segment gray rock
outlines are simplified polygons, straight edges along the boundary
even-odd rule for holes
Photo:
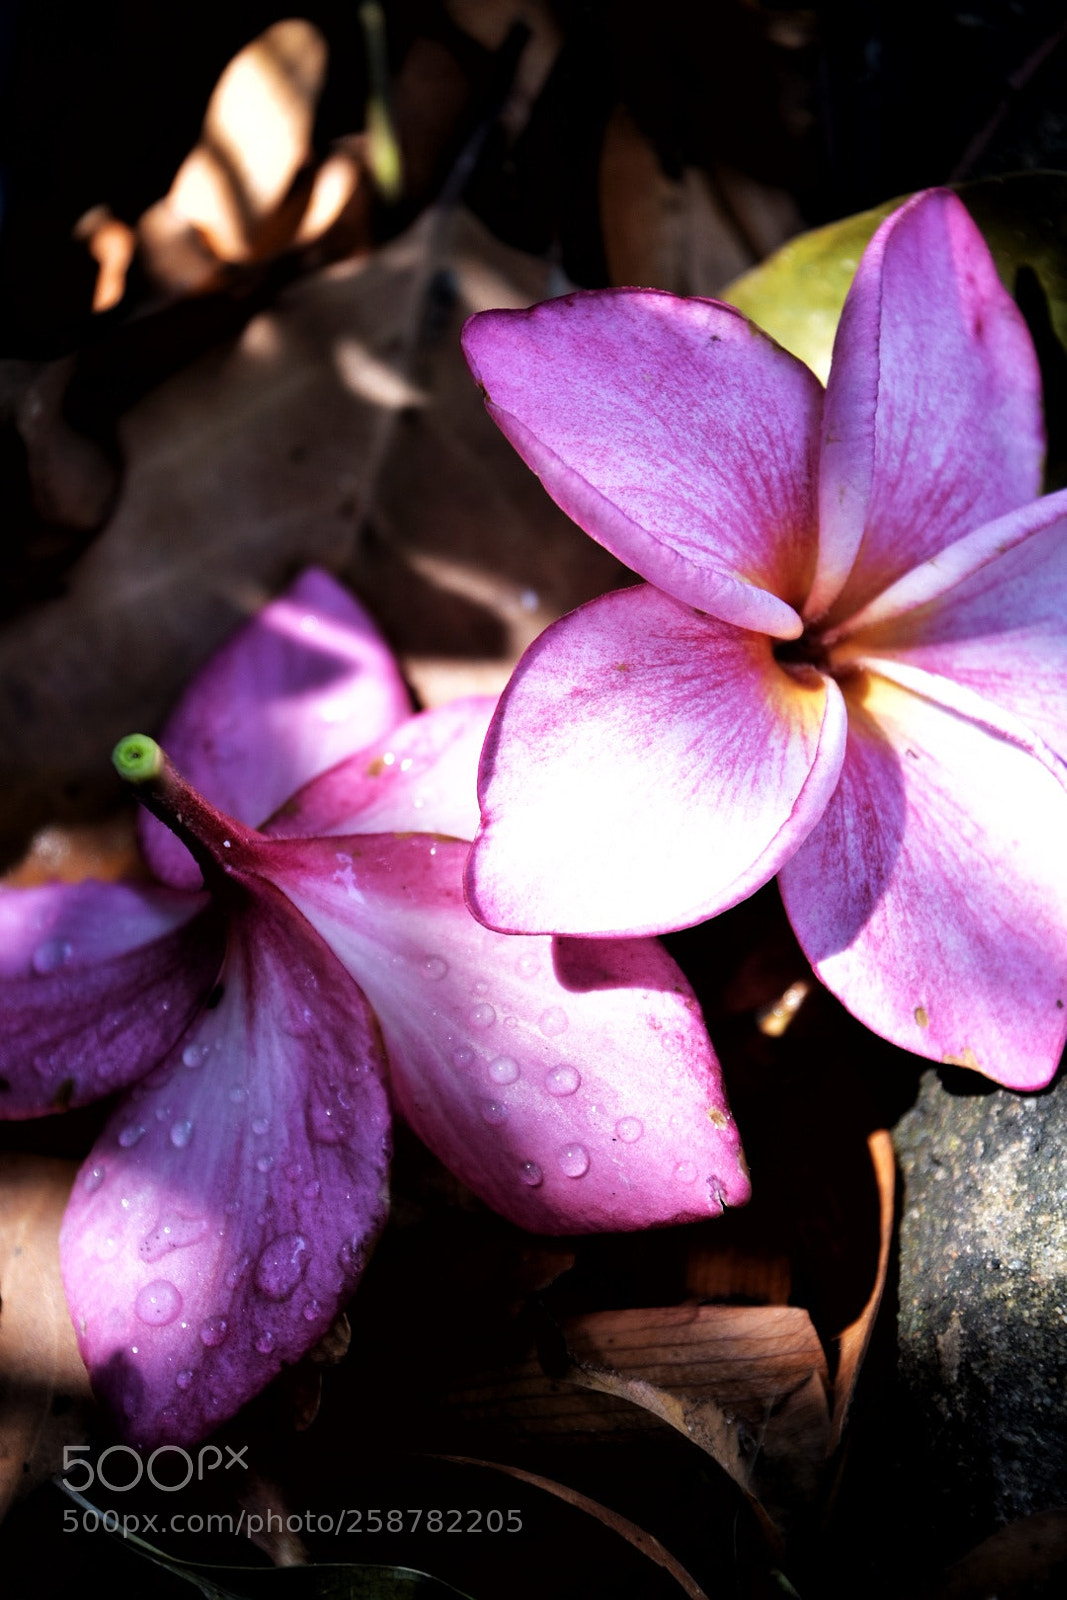
[[[909,1436],[899,1465],[914,1472],[915,1510],[943,1550],[961,1546],[1018,1517],[1067,1503],[1067,1150],[1064,1142],[1067,1076],[1040,1096],[990,1089],[973,1074],[946,1069],[925,1073],[918,1101],[897,1125],[895,1143],[904,1178],[899,1294],[899,1373]]]

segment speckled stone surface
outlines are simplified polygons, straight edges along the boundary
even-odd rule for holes
[[[899,1373],[908,1419],[917,1514],[947,1547],[1024,1515],[1067,1503],[1067,1078],[1062,1071],[1054,1086],[1038,1096],[989,1089],[971,1073],[924,1073],[919,1099],[897,1126],[895,1141],[904,1181],[899,1293]]]

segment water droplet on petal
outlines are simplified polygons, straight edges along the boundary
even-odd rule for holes
[[[545,1087],[550,1094],[557,1097],[564,1097],[573,1094],[580,1086],[581,1078],[577,1069],[572,1066],[561,1064],[549,1071],[544,1078]]]
[[[182,1053],[182,1062],[188,1068],[193,1069],[199,1066],[209,1052],[209,1047],[205,1044],[193,1042],[186,1046]]]
[[[258,1335],[255,1341],[255,1346],[258,1351],[265,1355],[270,1353],[274,1348],[276,1341],[276,1336],[271,1330],[265,1330]]]
[[[242,1087],[234,1087],[228,1093],[228,1097],[231,1103],[236,1104],[242,1104],[247,1098],[247,1091]]]
[[[351,1119],[342,1108],[325,1106],[316,1098],[308,1108],[307,1119],[309,1134],[317,1142],[329,1145],[336,1145],[345,1141],[351,1133]]]
[[[255,1283],[260,1292],[274,1300],[284,1300],[292,1293],[303,1276],[308,1264],[308,1244],[306,1239],[298,1233],[290,1233],[278,1237],[269,1243],[260,1255],[255,1268]]]
[[[472,986],[472,993],[480,997],[487,994],[489,986],[487,982],[483,980],[477,980]]]
[[[516,970],[521,977],[532,978],[540,972],[540,963],[537,957],[530,953],[522,954],[516,963]]]
[[[269,1118],[265,1117],[258,1117],[252,1121],[251,1126],[253,1134],[260,1136],[264,1135],[269,1129]]]
[[[453,1059],[455,1065],[462,1070],[468,1068],[473,1062],[475,1058],[473,1049],[464,1045],[454,1050]]]
[[[119,1250],[119,1241],[114,1235],[106,1235],[99,1241],[96,1250],[97,1259],[105,1263],[115,1259]]]
[[[481,1114],[484,1121],[488,1124],[494,1126],[500,1125],[507,1120],[508,1109],[505,1103],[497,1100],[489,1099],[481,1102]]]
[[[172,1146],[177,1149],[184,1149],[190,1142],[193,1132],[193,1122],[187,1118],[174,1123],[171,1127],[169,1136]]]
[[[246,1276],[251,1263],[251,1256],[246,1251],[226,1274],[226,1286],[231,1290],[236,1288]]]
[[[189,1388],[193,1380],[193,1375],[192,1371],[185,1369],[178,1373],[175,1380],[177,1387],[183,1391]]]
[[[106,1167],[102,1165],[97,1165],[87,1171],[83,1179],[83,1188],[86,1193],[93,1193],[99,1189],[106,1176]]]
[[[143,1323],[152,1326],[162,1326],[173,1322],[180,1313],[183,1302],[181,1292],[168,1280],[157,1280],[144,1286],[137,1295],[134,1308],[137,1316]]]
[[[680,1183],[691,1184],[696,1181],[698,1174],[697,1166],[688,1160],[678,1164],[675,1168],[675,1176]]]
[[[432,980],[439,980],[444,978],[448,971],[448,963],[440,957],[432,956],[425,959],[422,963],[422,970],[425,976]]]
[[[588,1170],[590,1163],[588,1151],[579,1143],[565,1145],[557,1152],[557,1163],[564,1175],[573,1178],[578,1178],[584,1175]]]
[[[521,1164],[519,1171],[520,1182],[530,1187],[538,1187],[543,1181],[543,1173],[541,1168],[535,1161],[527,1161]]]
[[[493,1025],[496,1020],[496,1012],[493,1006],[487,1003],[480,1003],[472,1008],[469,1014],[469,1019],[472,1024],[479,1027],[486,1028]]]
[[[556,1036],[565,1031],[568,1026],[568,1018],[561,1007],[551,1007],[543,1012],[539,1020],[539,1027],[542,1033],[550,1037]]]
[[[118,1140],[119,1145],[125,1149],[132,1148],[145,1135],[145,1127],[140,1124],[130,1124],[119,1133]]]
[[[616,1133],[619,1139],[625,1143],[632,1143],[640,1139],[644,1131],[643,1123],[638,1118],[628,1117],[620,1120],[616,1125]]]
[[[142,1259],[151,1263],[157,1261],[172,1250],[187,1247],[195,1243],[208,1232],[208,1221],[202,1216],[171,1215],[161,1216],[155,1228],[142,1240],[139,1252]]]
[[[274,1166],[274,1157],[268,1154],[264,1154],[257,1158],[255,1165],[257,1170],[261,1173],[266,1173]]]
[[[201,1341],[207,1348],[216,1347],[222,1344],[228,1335],[228,1324],[225,1318],[214,1318],[202,1326],[199,1335]]]
[[[70,959],[73,953],[72,945],[67,941],[57,937],[43,942],[34,950],[31,961],[34,972],[42,976],[50,974],[65,965]]]
[[[317,1299],[313,1298],[307,1302],[303,1309],[303,1317],[310,1322],[317,1320],[321,1313],[321,1306]]]
[[[317,1198],[321,1191],[321,1183],[317,1180],[313,1180],[304,1185],[303,1192],[303,1197],[310,1200]]]
[[[520,1077],[520,1069],[518,1064],[513,1058],[502,1056],[497,1058],[489,1064],[487,1069],[489,1078],[496,1084],[505,1085],[515,1082]]]

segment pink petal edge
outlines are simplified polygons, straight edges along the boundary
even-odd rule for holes
[[[729,307],[712,301],[678,299],[659,291],[630,289],[575,294],[519,312],[487,312],[468,321],[463,346],[475,377],[485,390],[490,413],[568,516],[655,586],[722,619],[784,638],[796,637],[815,558],[815,462],[823,391],[811,372]]]
[[[804,614],[812,619],[833,608],[831,620],[847,617],[911,569],[968,533],[1032,500],[1039,493],[1044,449],[1040,372],[1025,321],[999,279],[985,242],[960,200],[943,189],[918,195],[884,222],[864,252],[840,320],[827,390],[819,495],[820,543],[818,572]]]
[[[325,571],[313,568],[241,626],[192,679],[159,738],[178,770],[213,804],[239,821],[258,827],[300,786],[375,740],[410,714],[410,699],[392,655],[363,607]],[[146,813],[141,820],[141,838],[146,858],[159,879],[181,887],[198,887],[202,876],[183,845],[162,824]]]

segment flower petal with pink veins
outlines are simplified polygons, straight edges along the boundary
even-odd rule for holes
[[[205,898],[163,889],[87,881],[72,885],[56,885],[0,892],[0,1004],[5,1022],[0,1045],[0,1115],[8,1120],[34,1116],[86,1103],[124,1087],[151,1069],[177,1041],[215,982],[222,955],[222,928]]]
[[[373,1006],[385,1041],[396,1105],[439,1158],[493,1208],[530,1230],[552,1233],[633,1229],[704,1218],[749,1197],[737,1132],[725,1103],[719,1071],[694,998],[677,966],[654,941],[558,941],[491,934],[468,914],[461,895],[465,845],[431,836],[358,835],[340,839],[277,842],[269,870],[350,972]]]
[[[836,683],[810,670],[803,682],[775,662],[768,638],[701,615],[646,585],[600,597],[553,625],[527,650],[502,698],[483,753],[480,786],[483,823],[468,868],[468,894],[475,915],[499,930],[589,935],[644,934],[693,924],[738,902],[773,876],[819,818],[837,781],[845,742],[845,706]]]
[[[841,781],[822,821],[782,871],[779,883],[797,937],[822,980],[865,1025],[900,1046],[935,1060],[958,1062],[1015,1089],[1040,1089],[1054,1075],[1067,1028],[1067,796],[1057,779],[1026,751],[962,716],[871,673],[849,691],[850,733]]]
[[[876,620],[860,628],[834,651],[843,660],[855,655],[884,660],[888,671],[894,662],[949,678],[1017,717],[1062,758],[1067,761],[1067,505],[1067,493],[1043,501],[973,537],[945,552],[946,560],[958,554],[960,566],[968,556],[976,561],[991,532],[1013,522],[1037,524],[1036,529],[971,570],[950,588],[881,621],[877,619],[881,599],[891,600],[891,590],[870,608]],[[913,594],[933,583],[922,567],[895,586],[907,600],[909,580],[915,580]]]
[[[351,832],[418,831],[471,839],[478,828],[477,776],[479,757],[496,701],[493,697],[471,697],[418,714],[368,748],[313,780],[281,807],[264,830],[273,837],[325,836]]]
[[[410,714],[410,699],[394,659],[369,617],[347,591],[322,570],[309,569],[281,596],[254,615],[211,658],[190,683],[159,739],[177,768],[213,805],[240,821],[258,827],[299,787],[379,737]],[[182,887],[198,887],[202,875],[186,849],[161,823],[146,814],[142,817],[142,842],[148,862],[163,881]]]
[[[566,513],[636,572],[671,595],[728,622],[786,638],[800,635],[798,615],[813,577],[816,548],[815,495],[822,389],[811,372],[728,306],[705,300],[681,300],[659,291],[624,289],[570,295],[523,311],[491,311],[471,318],[463,332],[464,351],[496,422]]]
[[[76,1180],[60,1236],[64,1280],[81,1350],[98,1396],[112,1411],[124,1437],[142,1448],[197,1440],[224,1420],[323,1335],[354,1287],[386,1214],[389,1120],[379,1031],[360,993],[306,924],[269,886],[262,886],[232,923],[221,997],[112,1118]]]
[[[804,613],[814,618],[831,607],[834,619],[846,617],[903,574],[973,530],[1034,499],[1040,491],[1044,449],[1040,372],[1025,321],[999,279],[985,243],[962,203],[944,190],[917,196],[883,223],[863,255],[840,320],[826,396],[819,491],[820,523],[819,572]]]

